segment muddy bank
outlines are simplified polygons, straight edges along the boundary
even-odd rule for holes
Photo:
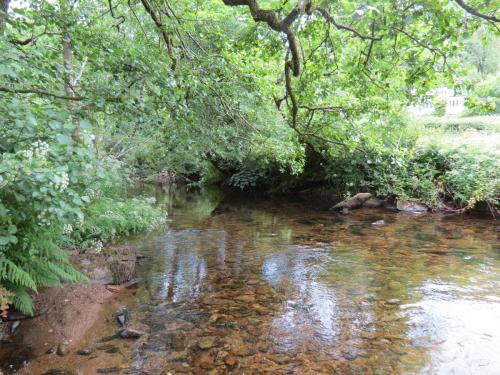
[[[65,356],[72,356],[70,369],[79,369],[80,374],[94,374],[100,362],[103,367],[122,365],[109,356],[96,354],[94,349],[86,356],[75,354],[79,350],[94,345],[96,340],[106,335],[115,334],[117,327],[109,322],[115,319],[115,313],[123,301],[131,298],[136,291],[114,285],[117,279],[132,278],[137,257],[135,249],[130,247],[115,247],[107,249],[100,254],[71,252],[71,259],[73,264],[90,278],[86,283],[65,284],[60,288],[42,288],[34,298],[36,313],[35,318],[28,318],[12,311],[8,322],[1,323],[3,335],[0,350],[0,368],[4,373],[15,372],[21,374],[41,374],[51,369],[68,367],[68,360]],[[89,361],[90,356],[94,357]]]

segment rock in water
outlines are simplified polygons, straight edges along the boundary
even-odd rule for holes
[[[90,348],[83,348],[77,351],[78,356],[79,355],[84,356],[92,355],[90,354],[94,353],[94,349]]]
[[[69,344],[65,342],[61,343],[60,343],[57,348],[57,354],[60,356],[64,356],[68,354],[69,352]]]
[[[216,339],[216,337],[214,336],[205,336],[200,339],[198,343],[198,347],[203,350],[212,348],[214,346]]]
[[[208,352],[203,352],[196,358],[195,363],[196,365],[204,369],[209,369],[214,367],[214,362],[212,358]]]
[[[384,303],[391,305],[395,305],[400,304],[401,301],[398,299],[390,299],[388,300]]]
[[[426,212],[428,211],[428,207],[422,204],[416,202],[400,201],[398,199],[396,206],[399,211],[414,213],[419,213]]]
[[[14,334],[19,327],[21,323],[21,321],[19,320],[15,320],[17,321],[13,321],[10,328],[11,332],[11,334]]]
[[[116,318],[119,324],[123,327],[125,327],[127,324],[129,317],[129,312],[127,308],[122,308],[116,312]]]
[[[143,334],[143,333],[137,330],[126,328],[128,329],[123,329],[119,334],[121,338],[128,339],[136,339],[140,338]]]
[[[397,281],[394,280],[390,280],[388,284],[389,289],[394,290],[399,290],[401,287],[401,283]]]
[[[224,358],[224,362],[227,366],[231,367],[235,367],[238,363],[237,359],[234,356],[229,354]]]
[[[360,208],[363,204],[371,198],[371,194],[369,193],[358,193],[352,197],[348,198],[341,202],[333,206],[330,210],[339,210]]]
[[[384,200],[380,200],[375,198],[370,198],[362,204],[362,208],[369,208],[367,209],[374,208],[383,207],[386,202]]]
[[[95,371],[99,374],[104,374],[117,373],[121,371],[122,370],[118,367],[111,367],[109,368],[99,368]]]
[[[378,220],[374,222],[371,224],[377,226],[385,225],[385,221],[383,220]]]

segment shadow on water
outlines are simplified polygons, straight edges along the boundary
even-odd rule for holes
[[[500,346],[500,254],[498,244],[499,225],[492,220],[434,215],[410,216],[382,210],[359,210],[347,215],[329,213],[316,203],[313,210],[304,202],[248,196],[225,197],[219,192],[195,192],[176,191],[158,197],[170,209],[168,228],[128,240],[139,249],[144,256],[137,269],[142,281],[134,302],[130,304],[131,324],[148,334],[135,347],[122,374],[212,373],[259,374],[428,374],[469,373],[500,374],[500,358],[497,351]]]

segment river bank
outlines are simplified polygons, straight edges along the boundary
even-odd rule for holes
[[[119,365],[112,357],[108,358],[96,355],[96,349],[87,347],[88,343],[95,344],[95,338],[115,334],[119,328],[111,324],[122,302],[130,299],[135,292],[135,284],[128,283],[128,287],[116,285],[116,278],[129,278],[133,276],[137,255],[135,248],[123,246],[106,247],[98,254],[92,251],[70,251],[71,264],[90,279],[86,282],[68,283],[58,288],[44,287],[34,296],[35,316],[30,318],[16,311],[10,313],[7,321],[1,324],[3,331],[2,343],[0,351],[0,370],[22,374],[41,374],[52,369],[57,369],[68,362],[67,356],[72,357],[71,364],[81,369],[82,374],[94,374],[97,367],[113,367]],[[130,275],[116,275],[117,264]],[[88,361],[90,356],[94,357],[92,361]],[[74,356],[79,351],[83,354]]]

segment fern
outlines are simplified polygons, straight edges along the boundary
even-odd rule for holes
[[[19,267],[14,263],[8,259],[2,258],[4,259],[0,259],[0,281],[6,280],[11,282],[22,287],[29,288],[35,291],[37,289],[35,281],[29,273]]]
[[[14,294],[12,301],[15,307],[22,312],[29,315],[33,315],[34,311],[34,308],[32,300],[26,289],[18,285],[13,284],[8,282],[5,282],[4,286]]]

